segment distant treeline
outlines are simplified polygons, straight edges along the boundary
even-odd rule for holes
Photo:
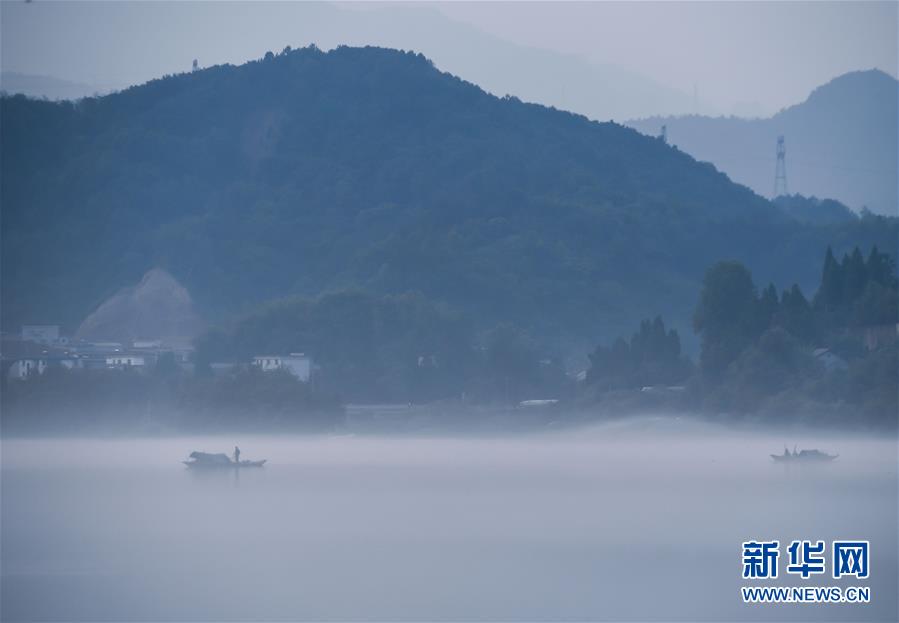
[[[707,269],[692,323],[702,343],[697,364],[682,353],[680,335],[659,317],[643,321],[633,336],[595,347],[584,379],[577,379],[550,346],[507,323],[482,332],[462,314],[417,294],[386,296],[355,291],[332,293],[315,299],[293,298],[271,302],[230,324],[207,332],[197,340],[193,373],[187,373],[164,356],[148,374],[129,370],[52,370],[23,382],[8,382],[3,395],[4,424],[23,424],[31,418],[66,427],[106,423],[204,430],[223,427],[333,429],[343,422],[342,405],[350,402],[514,406],[525,400],[556,399],[560,421],[569,413],[597,417],[649,409],[688,410],[726,418],[760,418],[769,421],[813,421],[824,425],[895,427],[897,408],[897,280],[895,260],[875,247],[865,256],[858,247],[838,261],[829,248],[822,265],[820,286],[810,301],[797,284],[779,293],[772,284],[759,291],[748,268],[735,261],[722,261]],[[285,371],[267,373],[250,365],[254,356],[303,351],[316,362],[311,382],[303,383]]]
[[[267,303],[228,327],[209,331],[197,340],[192,373],[188,373],[163,356],[151,370],[51,370],[23,381],[8,381],[3,394],[3,420],[8,429],[42,427],[78,430],[81,426],[118,429],[203,430],[241,428],[319,430],[336,428],[343,420],[343,405],[350,402],[420,404],[447,400],[459,405],[512,406],[525,399],[557,398],[571,394],[575,383],[566,376],[562,361],[524,331],[509,324],[478,333],[463,316],[418,294],[379,296],[358,292],[340,292],[313,299],[294,298]],[[312,378],[305,384],[285,371],[269,372],[250,365],[255,355],[303,351],[316,362]]]
[[[896,426],[899,385],[896,332],[899,315],[896,267],[893,258],[873,247],[866,259],[858,248],[838,261],[828,247],[822,270],[821,285],[810,302],[796,284],[779,294],[773,284],[758,292],[748,268],[737,262],[720,262],[707,271],[694,317],[694,328],[701,338],[699,365],[694,371],[680,359],[676,332],[665,333],[662,321],[646,322],[629,343],[620,339],[609,351],[601,347],[591,356],[592,366],[586,378],[594,399],[603,400],[603,389],[687,383],[683,405],[709,413],[728,413],[734,416],[752,414],[783,420],[800,419],[829,424]]]
[[[302,351],[311,356],[317,365],[315,384],[319,389],[353,402],[427,402],[446,399],[509,403],[531,398],[558,397],[567,384],[562,361],[520,328],[505,323],[479,333],[465,316],[418,294],[381,296],[360,292],[341,292],[314,299],[295,298],[268,303],[225,330],[212,330],[196,341],[197,374],[207,374],[212,362],[246,363],[258,354]]]
[[[91,432],[126,433],[205,432],[227,430],[275,430],[312,432],[332,430],[343,422],[344,411],[338,400],[303,383],[285,371],[264,372],[254,367],[241,367],[226,377],[202,377],[184,374],[166,359],[162,357],[152,370],[145,372],[134,369],[71,370],[53,368],[25,380],[7,382],[2,395],[2,417],[3,433],[51,431],[65,433]]]

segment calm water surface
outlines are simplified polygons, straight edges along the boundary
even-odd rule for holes
[[[2,620],[609,620],[897,620],[897,440],[825,437],[813,433],[765,435],[731,432],[686,420],[649,419],[573,432],[494,439],[352,437],[241,437],[92,440],[4,440],[2,446]],[[752,539],[865,539],[872,541],[871,605],[749,606],[740,602],[741,541]],[[197,473],[179,463],[191,450],[230,451],[239,442],[245,459],[268,458],[264,469]],[[834,464],[786,468],[773,463],[767,454],[782,451],[785,442],[840,453]],[[833,585],[841,582],[825,579],[805,583]]]

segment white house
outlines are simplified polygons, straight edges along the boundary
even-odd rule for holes
[[[141,367],[146,366],[146,361],[144,355],[139,355],[122,353],[106,356],[106,366],[110,368],[118,368]]]
[[[45,371],[52,366],[56,366],[70,370],[81,366],[81,362],[73,356],[64,356],[49,355],[38,358],[27,358],[17,359],[11,362],[7,374],[7,378],[13,380],[26,380],[31,376],[44,374]]]
[[[20,380],[25,380],[31,376],[37,374],[43,374],[48,366],[46,359],[20,359],[13,362],[7,374],[9,379]]]
[[[48,368],[58,367],[71,369],[77,367],[81,367],[82,360],[73,352],[30,340],[10,339],[0,341],[0,360],[3,372],[7,379],[24,380],[36,375],[42,375]]]
[[[303,382],[309,382],[312,372],[312,359],[303,353],[291,353],[288,355],[262,355],[253,357],[253,365],[259,367],[264,371],[270,371],[282,369],[286,370]]]
[[[163,347],[162,341],[157,339],[158,340],[136,340],[132,342],[132,347],[135,349],[159,349]]]

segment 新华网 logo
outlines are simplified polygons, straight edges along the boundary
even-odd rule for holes
[[[865,540],[832,540],[829,554],[824,540],[792,540],[785,548],[786,564],[784,570],[787,574],[806,580],[814,576],[825,574],[829,565],[833,579],[847,578],[866,579],[870,575],[870,542]],[[765,586],[745,586],[740,589],[745,603],[869,603],[871,598],[870,586],[817,586],[799,585],[785,586],[769,584]],[[742,543],[742,578],[752,580],[778,579],[780,559],[780,541],[751,540]]]
[[[833,541],[833,563],[832,576],[836,579],[845,576],[850,576],[862,579],[868,577],[869,571],[869,541]]]
[[[743,543],[743,578],[761,579],[776,578],[779,554],[779,541],[748,541]]]
[[[832,578],[837,579],[842,577],[867,578],[869,574],[870,542],[865,540],[833,540],[831,553]],[[780,555],[780,544],[778,540],[765,541],[753,540],[742,543],[743,578],[752,579],[774,579],[778,577],[778,566]],[[826,572],[827,555],[824,541],[793,540],[787,548],[788,563],[785,569],[787,573],[800,575],[804,580],[815,574],[822,574]]]

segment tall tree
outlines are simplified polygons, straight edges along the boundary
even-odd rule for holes
[[[896,268],[892,259],[888,254],[879,252],[878,247],[874,245],[869,254],[866,264],[866,268],[868,279],[886,287],[896,288],[897,283]]]
[[[855,247],[851,255],[844,257],[843,264],[843,288],[844,300],[846,304],[850,304],[860,298],[865,289],[868,276],[865,261],[859,248]]]
[[[745,266],[736,261],[724,261],[713,265],[705,275],[698,305],[694,314],[694,328],[702,337],[700,363],[703,373],[712,378],[719,377],[730,363],[734,361],[764,329],[764,323],[759,310],[759,302],[751,274]]]
[[[828,246],[825,256],[822,272],[821,283],[814,299],[814,303],[816,308],[823,311],[833,311],[842,301],[843,282],[840,266],[836,259],[830,246]]]
[[[680,337],[675,329],[667,330],[661,317],[657,316],[654,320],[642,320],[638,331],[634,333],[629,341],[619,337],[609,349],[599,344],[590,356],[591,366],[587,374],[587,383],[598,384],[605,389],[676,383],[682,382],[690,373],[691,365],[681,354]]]
[[[769,283],[761,295],[759,307],[760,321],[765,327],[769,327],[774,321],[779,309],[779,303],[777,290],[773,283]]]
[[[776,320],[776,324],[803,342],[813,341],[817,334],[812,307],[797,284],[794,284],[790,290],[785,290],[782,295]]]

